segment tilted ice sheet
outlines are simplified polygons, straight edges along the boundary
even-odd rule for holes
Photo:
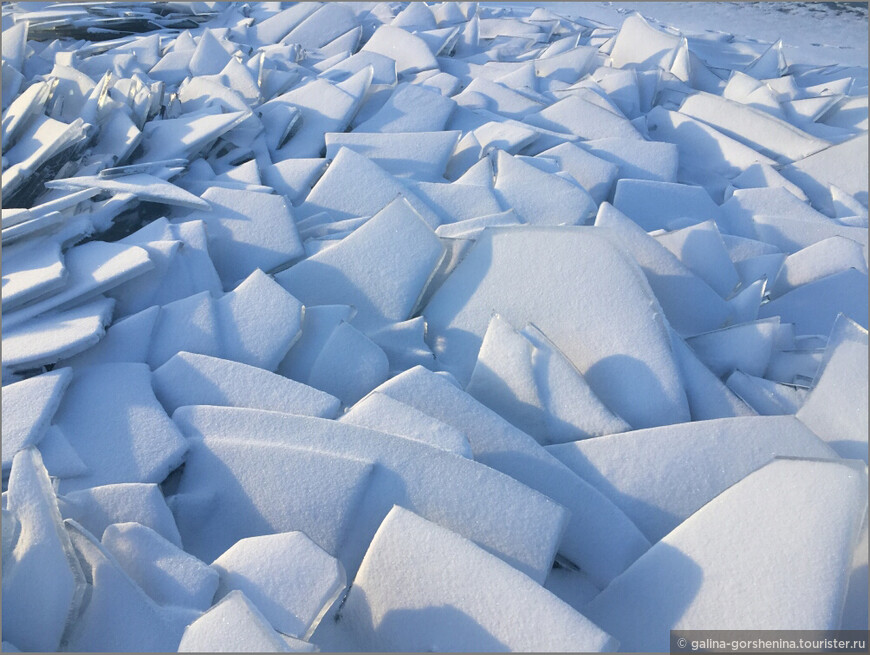
[[[26,448],[14,456],[5,503],[20,525],[20,534],[11,551],[7,553],[4,542],[3,583],[3,636],[21,648],[37,651],[57,651],[69,623],[74,617],[84,596],[84,578],[63,525],[52,485],[36,448]],[[4,524],[9,520],[4,514]]]
[[[157,605],[120,567],[114,557],[86,530],[70,519],[64,522],[78,557],[82,561],[86,579],[91,586],[88,601],[68,635],[67,647],[76,651],[128,651],[143,648],[152,648],[158,651],[176,650],[185,626],[197,618],[200,612],[186,608]]]
[[[393,399],[385,394],[376,391],[369,394],[350,408],[339,420],[346,423],[415,440],[472,459],[472,452],[468,440],[462,432],[410,406]]]
[[[339,400],[321,391],[257,367],[229,360],[184,352],[180,352],[154,371],[152,375],[152,383],[156,396],[170,416],[178,407],[186,405],[227,405],[333,418],[338,414]]]
[[[241,591],[234,591],[186,627],[177,647],[178,652],[241,652],[249,649],[252,652],[286,652],[290,650],[262,614]]]
[[[181,539],[172,514],[167,505],[160,487],[153,483],[119,483],[88,488],[71,492],[59,497],[63,518],[75,520],[99,540],[109,525],[119,523],[136,523],[148,527],[176,546],[181,547]]]
[[[867,331],[841,314],[835,321],[821,367],[814,382],[814,388],[796,416],[843,457],[867,460],[868,455],[867,448],[867,370],[864,365],[867,359]]]
[[[203,553],[227,547],[237,538],[297,529],[305,532],[322,548],[340,559],[350,575],[354,573],[377,526],[394,503],[402,503],[473,539],[528,574],[543,581],[564,528],[566,511],[554,502],[507,477],[476,462],[412,440],[333,421],[236,408],[195,407],[177,410],[175,419],[192,442],[179,492],[218,493],[215,499],[237,497],[232,523],[228,526],[234,507],[219,503],[205,521],[193,515],[179,523],[187,545]],[[294,469],[293,485],[308,489],[315,479],[328,486],[318,496],[296,496],[288,486],[286,468],[292,460]],[[236,472],[244,487],[219,488],[215,464],[222,460]],[[251,517],[240,510],[253,504],[262,514]],[[275,459],[283,447],[286,453],[283,472]],[[353,476],[341,475],[340,465],[348,467]],[[206,485],[204,475],[213,478]],[[252,479],[252,471],[261,471]]]
[[[68,368],[61,368],[7,385],[2,386],[2,402],[4,407],[2,425],[3,470],[8,470],[16,453],[27,446],[37,445],[45,434],[67,388],[72,378],[72,371]]]
[[[325,552],[301,532],[287,532],[241,539],[212,563],[212,570],[221,576],[215,597],[220,599],[239,589],[257,606],[275,629],[286,635],[307,638],[314,630],[326,610],[345,588],[346,576],[343,567],[336,559]]]
[[[764,417],[731,418],[694,422],[636,431],[548,447],[548,451],[607,496],[630,516],[652,542],[658,541],[705,504],[730,486],[775,457],[810,457],[836,459],[836,454],[793,417]]]
[[[61,490],[65,492],[118,482],[161,482],[181,461],[188,446],[155,397],[151,385],[151,375],[146,364],[115,363],[82,368],[75,371],[73,379],[55,416],[55,421],[90,470],[86,476],[62,480]]]
[[[461,390],[452,378],[433,373],[419,366],[388,380],[378,391],[407,404],[464,432],[468,439],[476,460],[508,475],[560,503],[571,512],[558,552],[584,569],[596,583],[604,586],[646,550],[648,543],[631,521],[606,498],[560,463],[533,439]]]
[[[276,281],[307,305],[346,304],[354,306],[357,311],[352,323],[364,331],[375,329],[391,321],[400,321],[408,318],[433,270],[442,257],[443,247],[434,233],[404,200],[398,198],[339,244],[312,257],[276,275]]]
[[[849,462],[779,458],[743,479],[708,503],[653,547],[628,570],[584,608],[587,616],[620,640],[621,648],[642,651],[667,649],[670,629],[836,629],[839,625],[852,554],[867,505],[865,471]]]
[[[474,651],[552,650],[604,651],[616,648],[614,640],[581,615],[530,579],[466,539],[399,506],[392,509],[379,528],[356,577],[340,614],[340,628],[348,631],[364,650],[443,650],[466,649]]]
[[[439,364],[456,375],[461,382],[467,381],[492,311],[496,311],[514,325],[534,322],[583,374],[592,389],[609,408],[637,428],[688,420],[688,409],[655,299],[641,273],[608,241],[589,228],[488,229],[453,273],[435,294],[423,312],[429,324],[429,338]],[[533,259],[541,265],[530,271],[522,263]],[[613,334],[620,334],[619,344],[614,341]]]
[[[102,546],[113,556],[123,570],[158,604],[183,607],[204,611],[210,607],[219,582],[218,572],[203,562],[190,555],[149,527],[135,522],[114,523],[104,530],[101,540]]]
[[[60,359],[71,357],[95,345],[105,335],[105,325],[110,322],[114,301],[101,296],[94,300],[65,311],[48,312],[15,327],[8,328],[3,337],[3,365],[15,369],[32,369],[56,363]]]

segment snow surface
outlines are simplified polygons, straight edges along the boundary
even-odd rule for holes
[[[867,628],[868,10],[859,3],[496,2],[3,3],[2,12],[2,332],[3,651],[289,652],[389,650],[528,651],[667,650],[671,628]]]

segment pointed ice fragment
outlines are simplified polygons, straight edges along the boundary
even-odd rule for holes
[[[26,447],[38,444],[45,434],[72,377],[72,370],[68,368],[60,368],[41,375],[3,386],[2,391],[3,416],[2,425],[2,450],[3,456],[2,469],[8,470],[16,453]]]
[[[484,651],[518,650],[539,651],[603,651],[615,649],[615,641],[580,614],[529,578],[461,536],[396,505],[387,516],[375,536],[341,610],[340,628],[348,631],[363,649],[408,651],[465,649]],[[482,600],[477,590],[484,588],[498,600],[498,609]],[[526,621],[531,621],[536,629],[525,629]],[[402,616],[401,622],[394,621],[393,616]]]
[[[6,535],[4,530],[2,617],[4,638],[32,651],[57,651],[67,626],[74,620],[84,594],[84,578],[63,525],[55,494],[39,453],[35,448],[26,448],[14,456],[8,491],[5,496],[8,509],[20,525],[19,537],[10,552],[6,551]],[[9,521],[4,511],[3,524]]]
[[[649,651],[669,649],[669,629],[804,629],[830,630],[838,628],[849,568],[866,506],[866,473],[847,462],[779,459],[756,471],[715,498],[658,543],[584,608],[584,614],[615,636],[626,650]]]

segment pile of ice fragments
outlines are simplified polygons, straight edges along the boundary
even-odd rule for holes
[[[713,32],[685,36],[630,15],[618,29],[580,18],[467,3],[168,3],[4,4],[2,20],[2,285],[3,649],[96,651],[527,650],[667,650],[670,628],[867,628],[867,69],[788,63],[780,47]]]

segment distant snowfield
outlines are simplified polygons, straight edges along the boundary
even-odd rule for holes
[[[558,2],[500,2],[495,4],[508,8],[513,7],[519,12],[536,7],[545,7],[566,17],[580,16],[618,27],[630,12],[636,11],[658,23],[680,29],[684,33],[719,33],[769,43],[782,39],[787,58],[802,63],[866,66],[868,55],[868,8],[866,3],[854,2],[613,2]]]

